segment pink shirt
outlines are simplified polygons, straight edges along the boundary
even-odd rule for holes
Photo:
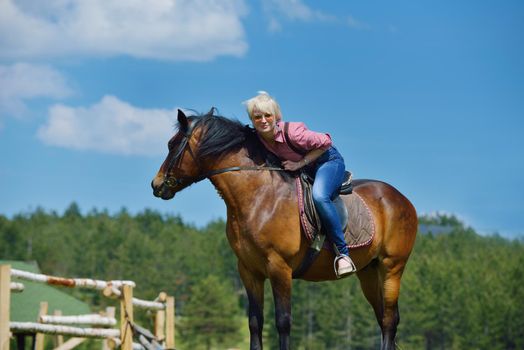
[[[308,152],[315,149],[327,149],[332,146],[332,141],[330,135],[326,133],[320,133],[309,130],[303,122],[289,122],[288,136],[294,147]],[[285,139],[284,132],[284,121],[278,121],[274,130],[275,144],[271,145],[259,136],[259,138],[266,148],[282,160],[290,160],[296,162],[302,160],[303,156],[293,151],[288,145]]]

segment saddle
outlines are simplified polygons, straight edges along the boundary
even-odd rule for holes
[[[301,209],[300,213],[301,219],[303,218],[306,220],[301,220],[305,230],[306,235],[312,242],[319,233],[323,233],[321,220],[315,208],[312,196],[312,188],[314,179],[308,172],[304,171],[299,174],[300,183],[299,183],[302,194],[299,192],[299,205]],[[352,180],[352,172],[346,171],[344,176],[344,180],[338,192],[340,194],[332,201],[335,205],[343,230],[346,229],[348,222],[348,214],[347,209],[339,195],[344,195],[351,194],[353,187],[351,182]]]
[[[365,246],[371,243],[373,238],[375,229],[373,220],[369,209],[361,197],[357,194],[353,193],[352,176],[351,172],[346,171],[344,181],[339,190],[338,194],[333,200],[336,209],[349,247],[354,248]],[[325,241],[326,233],[323,229],[321,220],[315,208],[312,196],[312,187],[314,179],[307,172],[303,171],[296,178],[296,185],[299,203],[299,213],[302,229],[310,244],[305,257],[298,269],[293,272],[293,278],[301,277],[309,268],[322,249],[328,249],[336,251],[336,247],[332,246]]]

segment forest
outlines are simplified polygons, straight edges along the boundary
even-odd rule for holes
[[[181,217],[148,210],[132,215],[124,209],[114,214],[95,208],[83,214],[77,204],[72,203],[64,213],[38,209],[9,217],[0,215],[0,260],[36,261],[43,273],[67,277],[87,277],[101,279],[129,279],[137,282],[136,297],[153,300],[161,289],[176,297],[177,349],[248,349],[248,340],[246,309],[247,299],[236,269],[236,258],[229,246],[225,234],[225,221],[214,221],[201,228],[185,223]],[[524,349],[524,242],[522,238],[512,240],[496,235],[480,235],[452,215],[420,216],[419,231],[415,247],[403,276],[399,304],[401,320],[397,335],[398,349]],[[356,276],[338,281],[317,283],[294,281],[292,302],[293,322],[291,345],[295,349],[378,349],[380,342],[380,331],[371,308],[364,298]],[[273,303],[267,282],[266,293],[264,340],[266,349],[275,349],[278,340],[274,323]],[[69,292],[102,309],[107,301],[98,294]],[[83,348],[100,348],[91,343]],[[148,322],[146,315],[140,321]]]

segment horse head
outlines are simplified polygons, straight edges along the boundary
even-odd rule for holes
[[[151,183],[154,195],[163,199],[171,199],[178,192],[194,183],[209,177],[231,171],[246,170],[258,170],[264,163],[267,153],[260,151],[263,147],[254,133],[254,129],[240,123],[215,114],[216,109],[212,108],[208,113],[201,115],[186,116],[182,111],[178,109],[178,131],[170,140],[168,144],[169,153]],[[245,149],[244,156],[236,159],[231,153],[241,149]]]
[[[179,108],[177,117],[179,127],[177,133],[168,141],[168,154],[151,183],[154,196],[167,200],[172,199],[176,193],[196,182],[202,180],[200,173],[198,161],[195,150],[198,144],[199,133],[195,132],[197,123],[193,120],[189,118]]]

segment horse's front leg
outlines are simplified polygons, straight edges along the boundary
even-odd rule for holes
[[[264,293],[264,277],[257,276],[250,271],[239,261],[238,266],[239,273],[246,290],[249,304],[248,307],[248,317],[250,336],[250,350],[262,350],[262,333],[264,320],[263,315]]]
[[[291,317],[291,300],[292,272],[290,267],[283,262],[278,264],[274,264],[268,268],[274,299],[275,309],[276,325],[279,335],[280,350],[288,350],[290,345]]]

